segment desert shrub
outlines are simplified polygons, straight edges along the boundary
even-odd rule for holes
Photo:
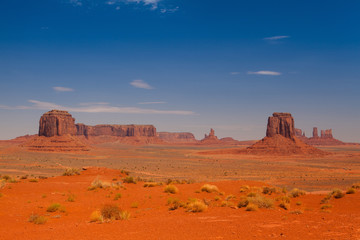
[[[47,222],[47,218],[43,216],[37,214],[33,214],[29,217],[28,221],[35,224],[45,224]]]
[[[40,176],[37,178],[42,179],[47,179],[49,177],[44,176]]]
[[[8,180],[9,183],[17,183],[18,181],[14,178],[10,178],[12,179]]]
[[[104,220],[102,216],[100,211],[98,210],[94,211],[93,211],[90,216],[90,222],[103,222]]]
[[[75,195],[71,193],[69,193],[68,196],[67,201],[70,202],[75,202]]]
[[[239,203],[238,204],[239,209],[240,208],[245,207],[249,204],[249,201],[247,197],[242,196],[240,199]]]
[[[274,187],[269,187],[265,186],[265,188],[264,186],[262,192],[263,194],[267,194],[271,195],[272,193],[276,193],[276,188]]]
[[[209,192],[207,193],[215,192],[219,192],[219,190],[217,186],[208,184],[204,184],[201,188],[200,190],[203,192]]]
[[[127,176],[131,173],[128,171],[123,169],[122,168],[121,173],[127,175]]]
[[[274,203],[273,199],[262,196],[257,194],[258,195],[253,195],[245,197],[242,197],[239,202],[238,205],[239,208],[243,207],[247,207],[250,203],[254,204],[259,208],[269,208],[273,207]]]
[[[4,188],[6,184],[5,180],[0,180],[0,189]]]
[[[223,207],[235,207],[235,203],[234,203],[230,201],[222,201],[220,206]]]
[[[356,189],[360,189],[360,182],[358,183],[354,183],[352,186],[352,188]]]
[[[290,203],[291,201],[289,197],[287,196],[281,196],[275,199],[278,201],[285,202],[286,203]]]
[[[80,175],[80,170],[76,168],[67,168],[63,174],[63,176],[69,176]]]
[[[279,207],[285,209],[285,210],[289,210],[290,208],[290,204],[284,201],[282,201],[281,203],[280,201]]]
[[[146,182],[145,184],[144,182],[144,187],[154,187],[162,185],[160,184],[162,183],[152,182]]]
[[[121,211],[119,215],[119,219],[122,220],[128,220],[130,217],[130,213],[126,211]]]
[[[187,211],[192,212],[202,212],[206,210],[208,208],[206,204],[202,201],[198,199],[194,199],[196,200],[192,200],[187,204],[186,209],[187,207]]]
[[[178,188],[174,185],[170,184],[168,185],[164,188],[164,192],[167,193],[169,193],[174,194],[178,192]]]
[[[328,203],[332,196],[332,193],[329,193],[328,195],[323,198],[320,202],[321,204],[325,204]]]
[[[8,175],[4,175],[3,177],[2,175],[2,179],[5,179],[3,180],[8,181],[12,178]]]
[[[38,181],[38,179],[29,179],[29,182],[32,182],[37,183]]]
[[[233,195],[229,195],[227,196],[226,196],[225,200],[228,201],[232,199],[235,199],[237,197]]]
[[[107,204],[103,206],[100,211],[102,216],[104,220],[116,220],[120,219],[120,214],[121,210],[120,209],[117,205],[111,204]]]
[[[219,196],[215,196],[214,199],[215,201],[219,201],[221,198]]]
[[[292,211],[289,213],[298,215],[300,214],[303,214],[303,211],[299,209]]]
[[[64,212],[65,212],[65,207],[58,203],[54,203],[52,204],[47,208],[47,212],[55,212],[59,210],[59,211]]]
[[[122,194],[120,193],[116,193],[114,199],[115,200],[117,200],[121,198],[122,196]]]
[[[356,192],[354,188],[349,188],[346,193],[347,194],[355,194],[355,192]]]
[[[176,198],[168,198],[167,203],[168,206],[169,204],[169,210],[175,210],[181,207],[183,207],[186,205],[178,199]]]
[[[325,204],[321,206],[321,208],[322,210],[329,209],[333,207],[333,205],[329,204]]]
[[[250,203],[246,206],[246,209],[244,210],[249,211],[257,211],[258,210],[258,206],[256,204]]]
[[[101,181],[98,177],[94,179],[91,184],[89,188],[87,189],[90,190],[94,190],[98,188],[105,188],[110,187],[111,184],[110,183]]]
[[[294,188],[289,194],[290,197],[295,198],[306,194],[306,192],[302,190],[300,190],[296,188]]]
[[[302,205],[302,202],[298,201],[299,202],[296,202],[297,207],[298,206]]]
[[[28,175],[23,175],[25,176],[21,176],[20,179],[24,180],[28,178]]]
[[[246,185],[240,187],[240,192],[245,192],[249,190],[250,188],[250,186]]]
[[[123,179],[124,184],[125,183],[129,183],[136,184],[136,182],[132,176],[128,176],[124,178]]]
[[[337,199],[340,198],[344,197],[346,195],[339,189],[334,189],[332,192],[332,196]]]
[[[139,205],[138,202],[135,202],[131,203],[131,208],[138,208]]]

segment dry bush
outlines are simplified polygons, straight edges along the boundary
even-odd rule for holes
[[[228,201],[232,199],[235,199],[237,197],[233,195],[229,195],[227,196],[226,196],[225,200]]]
[[[2,179],[6,181],[8,181],[12,178],[8,175],[4,175],[3,177],[2,175]]]
[[[285,210],[289,210],[290,208],[290,204],[284,201],[282,201],[281,203],[280,201],[279,207],[285,209]]]
[[[250,186],[246,185],[240,187],[240,192],[245,192],[249,190],[250,188]]]
[[[269,187],[265,186],[265,188],[264,186],[262,192],[263,194],[267,194],[271,195],[272,193],[276,193],[277,191],[275,187]]]
[[[253,204],[254,204],[259,208],[272,208],[274,204],[274,203],[273,199],[265,197],[261,195],[257,194],[255,195],[251,194],[251,195],[246,197],[242,197],[239,202],[238,205],[239,208],[243,207],[247,207],[250,203]]]
[[[71,193],[69,193],[68,196],[67,201],[70,202],[75,202],[75,195]]]
[[[25,176],[21,176],[20,179],[23,180],[27,179],[28,177],[28,175],[23,175]]]
[[[124,178],[123,179],[124,184],[125,183],[129,183],[136,184],[136,182],[132,176],[128,176]]]
[[[259,207],[255,204],[251,203],[249,203],[246,207],[246,209],[244,210],[249,211],[257,211]]]
[[[296,202],[297,207],[298,206],[302,205],[302,202],[298,201],[299,202]]]
[[[114,200],[117,200],[121,198],[122,196],[122,194],[120,193],[116,193],[115,198],[114,196]]]
[[[346,194],[355,194],[355,192],[356,192],[354,188],[349,188],[346,192]]]
[[[38,179],[29,179],[29,182],[33,182],[37,183],[38,181]]]
[[[130,217],[130,213],[120,210],[120,209],[117,205],[113,204],[106,204],[101,208],[100,212],[103,219],[104,220],[125,220],[129,218]]]
[[[219,201],[221,198],[219,196],[215,196],[214,199],[215,201]]]
[[[235,203],[234,203],[230,201],[222,201],[220,206],[223,207],[233,207],[231,208],[235,207]]]
[[[332,192],[332,196],[337,199],[340,198],[344,197],[346,195],[339,189],[334,189]]]
[[[0,180],[0,189],[4,188],[6,184],[6,181],[4,180]]]
[[[37,214],[33,214],[29,217],[28,221],[35,224],[45,224],[47,222],[47,218],[43,216]]]
[[[322,210],[329,209],[333,207],[333,205],[329,204],[325,204],[321,206],[321,208]]]
[[[97,211],[93,211],[90,216],[90,222],[103,222],[104,220],[99,210],[95,210]]]
[[[177,187],[175,185],[169,184],[171,185],[167,185],[164,189],[164,192],[167,193],[175,194],[176,193],[179,191]]]
[[[122,168],[121,173],[127,175],[127,176],[131,173],[128,171],[123,169]]]
[[[131,208],[138,208],[139,204],[137,202],[133,202],[132,204],[131,202]]]
[[[143,187],[154,187],[162,185],[161,183],[155,182],[146,182],[146,184],[145,182]]]
[[[358,183],[354,183],[352,186],[352,188],[356,189],[360,189],[360,182]]]
[[[187,204],[185,204],[178,199],[176,198],[168,198],[167,203],[168,206],[169,204],[169,210],[175,210],[181,207],[183,207]]]
[[[201,188],[200,190],[203,192],[209,192],[207,193],[215,192],[219,192],[219,190],[217,186],[208,184],[204,184]]]
[[[119,216],[120,218],[120,220],[128,220],[129,219],[131,214],[129,212],[125,211],[121,211]]]
[[[58,203],[54,203],[52,204],[47,208],[47,212],[54,212],[58,211],[63,212],[67,211],[65,209],[65,207]]]
[[[295,198],[306,194],[306,192],[302,190],[300,190],[296,188],[294,188],[289,194],[290,197]]]
[[[111,186],[111,184],[107,182],[104,182],[99,179],[99,177],[98,177],[94,179],[90,186],[89,188],[88,186],[88,190],[94,190],[98,188],[107,188]]]
[[[74,168],[67,168],[63,174],[63,176],[69,176],[80,175],[80,169]]]
[[[190,200],[190,201],[187,205],[186,207],[188,212],[201,212],[205,211],[208,207],[204,202],[198,199],[193,199],[195,200]]]

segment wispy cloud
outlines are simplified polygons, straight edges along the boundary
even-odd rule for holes
[[[159,101],[157,102],[141,102],[137,104],[140,104],[144,105],[151,104],[163,104],[167,103],[163,101]]]
[[[230,75],[239,75],[241,73],[239,72],[230,72]]]
[[[273,71],[259,71],[253,72],[249,71],[248,74],[253,75],[264,75],[277,76],[282,75],[282,73]]]
[[[53,87],[54,90],[58,92],[70,92],[74,91],[74,89],[65,87],[61,87],[57,86],[58,87]]]
[[[267,37],[263,39],[265,40],[272,40],[273,41],[283,39],[290,38],[290,36],[283,35],[281,36],[277,36]]]
[[[160,12],[163,13],[173,13],[179,10],[179,7],[178,6],[174,8],[164,8],[160,9]]]
[[[0,109],[13,110],[42,110],[47,111],[52,109],[65,110],[72,112],[95,113],[113,113],[136,114],[158,114],[181,115],[192,115],[196,114],[192,111],[180,110],[163,110],[149,109],[133,107],[121,107],[111,106],[105,103],[103,104],[95,104],[86,106],[76,107],[67,107],[53,103],[49,102],[45,102],[36,100],[27,100],[33,105],[29,106],[19,106],[11,107],[13,106],[0,105]]]
[[[70,3],[75,6],[82,6],[83,5],[82,0],[69,0]]]
[[[142,80],[135,80],[131,82],[130,81],[130,85],[132,85],[132,86],[137,88],[148,89],[148,90],[155,89],[147,83]]]

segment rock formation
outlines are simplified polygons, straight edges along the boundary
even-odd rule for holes
[[[39,136],[51,137],[56,136],[71,135],[75,135],[76,133],[75,120],[67,111],[53,110],[42,115],[40,119],[39,126]]]
[[[349,145],[354,145],[354,143],[345,143],[339,140],[334,138],[332,133],[332,129],[321,130],[321,134],[319,137],[318,133],[318,129],[319,128],[315,127],[313,129],[313,135],[311,138],[303,137],[299,137],[297,133],[296,136],[304,142],[310,145],[322,145],[326,146],[344,145],[348,144]]]
[[[76,128],[77,130],[76,135],[82,135],[87,137],[92,136],[101,136],[105,135],[107,136],[128,137],[155,137],[157,136],[156,132],[156,128],[152,125],[103,125],[89,126],[82,124],[76,124]]]
[[[268,118],[268,121],[266,135],[268,137],[273,137],[278,134],[286,138],[293,139],[295,136],[294,120],[290,113],[273,113],[273,116]]]
[[[202,144],[215,144],[220,143],[220,141],[216,135],[215,136],[215,132],[211,127],[209,135],[205,134],[204,138],[199,142]]]
[[[332,140],[333,136],[332,133],[332,129],[328,129],[324,130],[321,130],[321,138],[331,138]]]
[[[313,130],[313,138],[318,138],[319,136],[318,135],[318,131],[317,127],[314,127]]]
[[[158,132],[157,135],[160,139],[166,142],[171,143],[196,143],[197,141],[192,133],[188,132],[178,132],[174,133],[168,132]]]

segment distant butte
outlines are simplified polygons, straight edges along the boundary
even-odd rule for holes
[[[334,138],[333,136],[332,129],[321,130],[321,134],[319,137],[318,132],[318,128],[314,126],[313,131],[313,136],[308,138],[309,137],[306,137],[304,132],[300,129],[296,129],[296,136],[304,142],[310,145],[319,146],[328,146],[347,145],[359,145],[355,143],[346,143]]]

